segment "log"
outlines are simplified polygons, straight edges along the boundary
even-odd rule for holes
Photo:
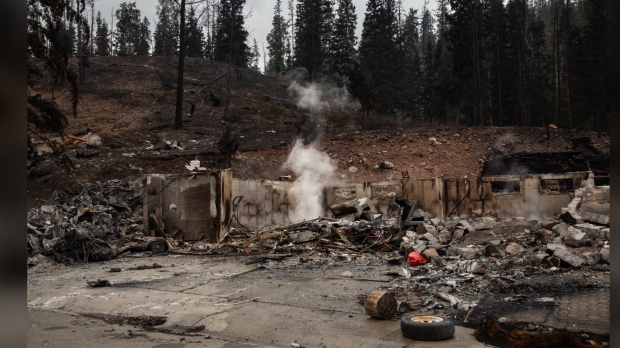
[[[375,290],[369,294],[365,300],[364,306],[366,313],[373,317],[383,319],[391,319],[396,314],[398,309],[397,302],[392,292],[385,291],[381,290]]]

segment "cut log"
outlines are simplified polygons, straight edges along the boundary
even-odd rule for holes
[[[365,301],[364,306],[366,313],[373,317],[383,319],[389,319],[393,318],[396,313],[398,308],[396,300],[393,293],[391,292],[380,290],[375,290],[368,295]]]

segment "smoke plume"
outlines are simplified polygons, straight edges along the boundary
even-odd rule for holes
[[[314,144],[304,145],[302,141],[298,139],[288,156],[286,161],[283,166],[293,171],[297,177],[292,187],[289,191],[289,195],[293,203],[294,210],[289,214],[291,221],[299,221],[308,219],[317,218],[323,215],[323,190],[325,183],[330,182],[334,176],[335,168],[331,161],[330,157],[316,148]]]
[[[356,112],[361,106],[357,100],[353,98],[345,87],[338,87],[329,83],[319,83],[313,82],[303,86],[295,80],[289,86],[287,91],[296,101],[297,106],[308,111],[317,116],[326,111],[335,110],[346,112]]]
[[[289,75],[293,80],[287,90],[289,94],[295,101],[298,107],[307,111],[300,120],[299,137],[296,141],[283,167],[292,170],[297,178],[288,192],[295,209],[289,214],[291,221],[297,221],[319,217],[323,215],[323,196],[324,186],[335,179],[335,167],[328,155],[318,149],[318,143],[321,135],[319,130],[326,114],[330,111],[355,112],[360,108],[359,102],[351,97],[346,88],[341,88],[329,83],[307,82],[307,72],[301,71]]]

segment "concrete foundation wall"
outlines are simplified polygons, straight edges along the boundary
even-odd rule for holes
[[[232,179],[232,196],[234,200],[237,197],[243,196],[237,205],[236,212],[239,223],[249,228],[259,228],[290,223],[289,213],[291,204],[289,201],[288,192],[291,188],[293,184],[291,182],[263,180],[246,180]]]
[[[155,235],[155,227],[151,225],[148,218],[149,214],[153,213],[159,225],[169,237],[188,241],[205,240],[216,242],[228,229],[230,225],[231,207],[230,197],[232,172],[217,172],[215,173],[201,173],[186,175],[173,175],[153,174],[147,175],[144,179],[144,208],[143,212],[145,229],[146,234]]]
[[[571,199],[567,192],[548,192],[541,190],[540,179],[560,179],[571,180],[576,189],[585,178],[585,173],[485,177],[473,179],[467,178],[440,178],[415,180],[409,179],[389,181],[354,183],[346,183],[335,186],[324,187],[324,200],[325,216],[330,217],[329,205],[353,199],[370,198],[374,206],[380,213],[397,217],[400,213],[400,206],[394,202],[394,198],[403,198],[417,201],[416,207],[426,211],[429,217],[436,217],[442,219],[452,213],[464,216],[480,215],[493,211],[500,215],[515,216],[522,216],[533,219],[539,219],[561,213],[561,208],[566,206]],[[290,201],[287,192],[294,184],[290,182],[259,180],[243,180],[233,179],[232,190],[232,197],[243,196],[237,208],[239,222],[249,228],[260,228],[297,222],[291,220],[288,213],[294,209],[294,202]],[[518,191],[510,193],[494,192],[494,187],[501,186],[502,182],[518,182]]]

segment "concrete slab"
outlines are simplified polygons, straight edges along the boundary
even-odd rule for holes
[[[221,339],[214,347],[232,347],[267,346],[282,347],[297,343],[305,347],[401,347],[411,345],[422,347],[486,347],[474,339],[472,329],[457,326],[455,337],[439,342],[424,342],[411,340],[401,335],[399,319],[385,320],[373,319],[366,314],[360,301],[368,292],[386,284],[384,272],[397,266],[369,267],[366,273],[363,267],[328,267],[324,269],[264,269],[252,271],[256,265],[244,265],[245,258],[205,258],[167,255],[145,259],[120,259],[113,262],[65,267],[52,264],[46,270],[30,271],[28,277],[28,308],[40,314],[58,311],[79,316],[85,313],[128,316],[145,315],[167,316],[167,322],[158,329],[183,330],[187,328],[206,325],[199,335]],[[113,286],[99,288],[87,287],[85,279],[109,279]],[[140,265],[152,264],[155,259],[163,268],[132,271],[126,269]],[[66,337],[53,341],[57,344],[72,337],[71,326],[67,325]],[[147,346],[141,343],[142,336],[131,336],[136,347]],[[120,273],[109,273],[109,267],[119,267],[123,269]],[[351,270],[352,278],[339,276],[344,270]]]

